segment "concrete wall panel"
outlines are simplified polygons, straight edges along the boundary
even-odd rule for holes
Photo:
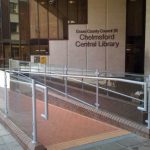
[[[107,61],[106,59],[107,65],[107,70],[112,71],[110,70],[120,72],[125,72],[125,40],[126,34],[125,36],[126,30],[126,0],[107,0],[107,29],[115,28],[118,29],[118,33],[115,34],[115,38],[114,40],[115,42],[119,42],[119,44],[118,48],[110,47],[107,48]]]
[[[80,25],[76,24],[72,25],[69,25],[69,37],[67,47],[65,46],[57,46],[60,45],[60,41],[56,41],[52,43],[50,41],[50,50],[51,48],[50,56],[51,64],[52,62],[56,62],[55,58],[56,59],[61,63],[67,63],[69,67],[84,68],[90,69],[109,70],[113,71],[124,72],[125,70],[125,46],[126,12],[126,0],[88,0],[88,24],[86,25]],[[99,40],[86,40],[80,40],[80,34],[76,32],[77,29],[82,30],[101,30],[99,29],[106,30],[110,30],[117,29],[118,31],[115,35],[115,39],[103,40],[105,39]],[[83,42],[81,43],[94,42],[100,42],[104,41],[109,42],[119,42],[119,46],[115,48],[115,47],[96,46],[78,47],[75,45],[76,41]],[[102,35],[102,33],[84,33],[84,35],[90,36],[93,34],[98,36]],[[108,35],[112,35],[114,33],[108,33]],[[60,56],[64,58],[62,62],[62,58],[59,59]],[[68,50],[63,50],[63,48],[65,48]],[[60,50],[57,49],[59,48]],[[64,60],[67,59],[66,61]]]
[[[66,40],[62,40],[58,41],[54,40],[53,41],[49,41],[50,49],[50,54],[49,63],[52,64],[61,65],[59,64],[63,65],[66,65],[67,63],[67,42]]]
[[[86,30],[87,28],[87,26],[85,25],[70,25],[69,28],[69,34],[68,49],[68,65],[69,67],[82,68],[86,68],[86,47],[78,47],[74,44],[78,41],[83,42],[83,43],[87,41],[83,40],[81,41],[79,36],[81,35],[78,33],[76,33],[76,31],[77,29],[82,30]]]
[[[145,34],[146,32],[145,45],[145,74],[150,74],[150,41],[149,43],[150,39],[150,0],[147,0],[146,3],[146,30]]]

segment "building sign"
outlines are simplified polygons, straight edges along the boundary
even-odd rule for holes
[[[45,56],[41,55],[31,55],[31,62],[36,63],[46,64],[48,60],[47,56],[43,55]]]
[[[119,41],[117,39],[118,33],[118,29],[116,28],[112,29],[98,29],[90,30],[92,29],[82,30],[78,29],[76,30],[76,34],[78,34],[79,39],[75,42],[75,46],[78,47],[111,47],[118,48],[119,44]]]
[[[40,56],[40,63],[42,64],[46,64],[47,60],[47,57],[45,56]]]
[[[34,63],[39,63],[40,61],[40,56],[34,56]]]

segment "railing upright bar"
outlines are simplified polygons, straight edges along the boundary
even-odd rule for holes
[[[149,90],[148,92],[149,88],[147,85],[147,82],[145,82],[143,86],[144,86],[144,93],[143,102],[143,106],[141,106],[137,107],[138,110],[143,111],[147,111],[148,107],[148,100],[149,94],[148,96]],[[149,85],[149,80],[148,83]]]
[[[96,82],[96,103],[95,104],[97,110],[99,107],[99,79],[97,79]],[[96,75],[97,78],[99,75],[99,73],[97,69],[95,73]]]
[[[144,86],[144,110],[147,111],[147,83],[145,83]]]
[[[44,111],[45,109],[44,114],[41,114],[41,115],[44,119],[48,120],[48,88],[46,86],[44,89]]]
[[[29,62],[29,71],[31,74],[31,62]]]
[[[67,77],[65,77],[64,83],[65,81],[64,85],[65,83],[65,95],[66,97],[68,92],[67,89]],[[67,75],[67,70],[68,72],[67,66],[65,66],[64,71],[65,71],[65,75]]]
[[[40,71],[39,70],[39,66],[40,64],[38,62],[38,74]]]
[[[83,82],[83,78],[81,79],[82,87],[82,92],[84,88]]]
[[[7,75],[5,70],[4,75],[5,80],[4,78],[4,80],[5,84],[4,82],[5,92],[5,113],[7,117],[8,111],[8,101],[7,88]]]
[[[11,71],[11,65],[12,59],[9,59],[9,71]]]
[[[150,76],[149,74],[148,83],[148,120],[147,121],[148,125],[148,129],[150,129]]]
[[[45,71],[44,78],[44,82],[46,86],[46,64],[44,64],[44,73]]]
[[[81,78],[82,88],[82,92],[84,88],[83,83],[83,78]],[[83,68],[82,69],[82,77],[84,75]]]
[[[49,69],[50,81],[51,79],[51,73],[52,75],[51,70],[51,64],[49,64]]]
[[[32,143],[37,143],[37,128],[36,113],[36,98],[35,89],[36,91],[35,84],[35,80],[32,80]]]
[[[47,121],[48,119],[48,88],[46,86],[45,91],[44,95],[45,93],[45,114]]]

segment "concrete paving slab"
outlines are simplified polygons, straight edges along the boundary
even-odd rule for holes
[[[5,143],[2,137],[0,137],[0,145],[4,144]]]
[[[4,142],[8,144],[13,142],[17,142],[15,138],[14,137],[10,135],[5,135],[7,136],[3,136],[2,138],[4,141]]]
[[[0,145],[0,150],[8,150],[8,147],[4,144],[2,145]]]
[[[139,145],[145,141],[147,140],[145,138],[145,140],[142,138],[135,136],[133,137],[131,137],[117,141],[117,143],[118,143],[123,146],[129,147],[130,146]]]
[[[0,130],[3,130],[4,128],[0,123]]]
[[[23,150],[23,149],[17,142],[13,142],[8,144],[7,145],[8,149],[11,150],[12,150],[13,147],[13,150]]]
[[[101,145],[100,149],[103,150],[119,150],[123,148],[124,148],[124,147],[116,143],[111,143],[109,144]]]
[[[5,130],[5,128],[1,123],[0,126],[0,150],[23,150],[23,149],[19,143],[17,141],[11,134],[6,128]]]
[[[0,130],[0,136],[3,136],[11,134],[7,131],[8,130],[3,129],[4,130]]]
[[[94,143],[79,146],[77,147],[67,149],[69,150],[150,150],[150,140],[134,134],[130,133],[130,134],[123,136],[113,138],[105,140],[104,140]]]

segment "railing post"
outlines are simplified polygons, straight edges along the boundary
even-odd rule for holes
[[[19,72],[18,70],[19,74],[21,72],[21,68],[20,61],[19,62]]]
[[[37,128],[36,113],[36,98],[35,89],[36,91],[35,84],[35,80],[32,80],[32,143],[37,143]]]
[[[44,78],[44,82],[46,86],[46,63],[44,66],[44,73],[45,71]]]
[[[65,86],[65,95],[66,97],[68,92],[67,89],[67,76],[66,76],[64,81],[65,83],[64,82]],[[64,71],[65,71],[65,75],[67,75],[67,70],[68,72],[67,66],[65,66]]]
[[[44,89],[44,111],[45,109],[44,114],[41,114],[41,115],[44,119],[48,120],[48,88],[46,86]]]
[[[29,62],[29,71],[31,74],[31,62]]]
[[[150,76],[149,74],[148,83],[148,129],[150,129]]]
[[[9,59],[9,71],[11,71],[11,70],[12,66],[11,68],[12,64],[11,66],[12,59]]]
[[[84,88],[83,82],[83,78],[81,79],[82,87],[82,92]]]
[[[97,110],[99,106],[100,106],[99,103],[99,79],[97,78],[96,81],[96,103],[95,104]],[[97,77],[99,77],[99,73],[97,69],[95,73],[96,77]]]
[[[4,79],[5,77],[4,81],[5,93],[4,92],[5,96],[5,113],[7,117],[8,111],[8,101],[7,88],[7,75],[5,70],[4,75]]]
[[[38,74],[39,72],[39,67],[40,63],[38,63]]]
[[[83,90],[84,87],[83,86],[83,78],[81,78],[82,88],[82,92]],[[84,72],[82,67],[82,76],[84,76]]]
[[[50,79],[51,81],[51,73],[52,75],[51,70],[51,64],[49,64],[49,69]]]

